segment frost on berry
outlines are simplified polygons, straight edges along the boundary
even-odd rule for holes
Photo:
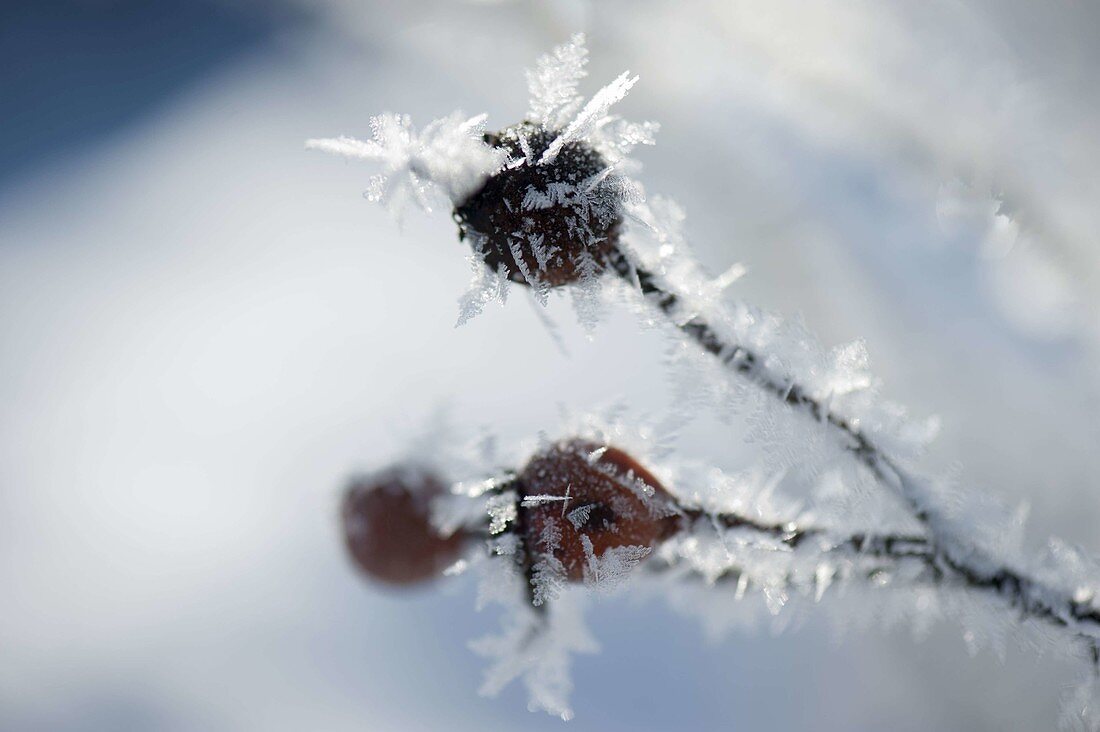
[[[526,118],[551,129],[561,128],[569,123],[581,106],[583,99],[578,92],[578,83],[586,75],[587,51],[584,45],[584,34],[576,34],[568,42],[557,47],[537,60],[535,67],[526,71],[527,84],[530,97],[529,108]]]
[[[431,523],[430,512],[433,499],[446,493],[444,484],[437,476],[422,470],[401,466],[372,476],[354,479],[344,495],[341,516],[346,546],[356,565],[371,579],[390,585],[407,586],[431,580],[459,558],[465,538],[461,531],[444,537]]]
[[[579,319],[590,330],[602,312],[598,279],[607,266],[607,256],[617,248],[626,208],[643,200],[641,187],[627,176],[639,167],[628,157],[637,144],[653,144],[657,124],[628,122],[610,112],[638,80],[626,71],[584,102],[577,89],[588,61],[583,35],[578,34],[540,59],[527,73],[530,101],[524,121],[494,134],[484,134],[485,115],[468,118],[458,112],[436,120],[417,132],[408,116],[386,113],[371,119],[372,140],[343,137],[307,140],[307,147],[380,164],[382,171],[372,178],[366,196],[400,214],[411,201],[427,212],[444,202],[451,207],[460,229],[460,237],[470,245],[475,269],[470,289],[460,298],[459,325],[478,315],[489,301],[505,302],[508,283],[530,284],[537,299],[545,305],[548,289],[569,284]]]
[[[523,499],[520,520],[529,549],[543,566],[556,568],[561,578],[572,582],[583,581],[599,586],[617,582],[656,545],[676,531],[680,518],[674,500],[654,476],[621,450],[582,440],[556,443],[533,457],[519,476]]]
[[[637,79],[625,72],[583,104],[576,87],[585,74],[586,53],[583,35],[577,35],[538,60],[535,68],[526,72],[531,99],[526,121],[485,137],[485,142],[509,160],[475,192],[455,205],[461,235],[490,270],[512,281],[542,289],[569,284],[590,284],[606,267],[606,258],[618,245],[624,204],[638,197],[637,187],[621,174],[627,156],[636,144],[652,144],[656,124],[630,124],[609,114],[611,107],[625,96]],[[582,318],[593,309],[589,303],[581,303]]]
[[[563,144],[551,161],[539,162],[562,134],[527,121],[486,137],[486,141],[518,163],[506,166],[488,178],[481,187],[454,208],[461,240],[467,240],[491,271],[500,271],[512,281],[530,285],[554,287],[574,282],[587,274],[599,274],[618,239],[621,217],[618,191],[607,178],[610,169],[601,154],[581,139]]]

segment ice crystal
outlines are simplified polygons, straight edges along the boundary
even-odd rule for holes
[[[538,58],[535,68],[526,70],[527,84],[530,98],[527,119],[549,129],[560,129],[566,125],[579,109],[583,99],[577,90],[580,80],[586,75],[587,51],[583,34],[575,34],[568,43],[557,47],[550,53]]]
[[[585,585],[605,595],[610,594],[623,585],[629,577],[632,570],[652,551],[651,547],[630,545],[610,548],[599,555],[595,553],[592,542],[588,537],[581,535],[586,560],[585,573]]]
[[[625,97],[629,90],[638,80],[638,76],[630,77],[628,72],[624,72],[610,84],[601,89],[548,147],[539,159],[538,164],[543,165],[553,161],[566,144],[583,139],[591,133],[606,116],[612,106]]]
[[[588,521],[594,504],[586,504],[570,511],[566,516],[575,529],[578,529]]]
[[[584,624],[579,600],[573,593],[566,593],[553,604],[545,617],[538,615],[529,609],[515,608],[505,614],[500,634],[481,638],[469,644],[475,652],[490,659],[491,663],[480,690],[483,695],[494,696],[515,679],[522,678],[529,695],[528,708],[533,711],[545,711],[569,721],[574,714],[569,701],[573,688],[570,672],[571,658],[574,653],[594,653],[599,647]]]
[[[516,504],[516,494],[512,491],[507,491],[498,495],[491,496],[486,503],[486,512],[490,518],[489,529],[490,533],[495,534],[501,533],[509,524],[515,520],[517,515]]]
[[[498,169],[502,161],[502,153],[483,143],[485,114],[467,118],[458,112],[432,122],[419,132],[415,130],[409,116],[385,113],[371,119],[372,138],[366,141],[346,136],[324,139],[311,139],[306,142],[307,148],[380,163],[383,171],[371,179],[367,194],[369,200],[383,202],[399,216],[411,201],[429,212],[438,202],[459,200],[477,187],[486,176]]]

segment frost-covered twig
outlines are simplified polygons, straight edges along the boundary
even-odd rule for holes
[[[775,373],[765,365],[767,359],[750,348],[722,337],[704,317],[683,311],[683,298],[671,287],[663,283],[657,275],[642,266],[620,248],[611,255],[609,260],[612,270],[626,281],[637,286],[642,295],[646,297],[686,335],[740,377],[748,379],[792,408],[807,413],[811,418],[834,428],[846,448],[882,481],[892,483],[900,479],[900,472],[893,462],[849,421],[812,396],[806,388],[789,377]],[[917,519],[927,523],[929,511],[913,501],[914,514]]]
[[[776,542],[793,551],[808,544],[814,545],[814,551],[843,553],[852,555],[878,557],[899,560],[911,558],[929,559],[934,556],[926,536],[903,534],[859,532],[841,536],[820,527],[804,524],[794,519],[782,522],[767,522],[734,512],[710,512],[695,508],[687,508],[682,510],[685,520],[693,526],[712,527],[722,531],[734,530],[747,532]]]
[[[396,556],[406,567],[413,557],[420,557],[416,579],[430,577],[428,556],[454,557],[457,541],[514,536],[520,550],[511,554],[526,582],[528,602],[538,609],[567,581],[596,581],[590,570],[616,551],[629,546],[640,561],[657,546],[716,534],[728,554],[732,546],[773,553],[782,566],[809,565],[814,582],[833,580],[839,562],[850,562],[849,575],[869,559],[874,563],[861,572],[866,579],[907,566],[910,581],[994,595],[1026,616],[1082,635],[1095,662],[1100,634],[1100,613],[1088,603],[1091,598],[1067,596],[1023,574],[1003,568],[992,574],[980,574],[946,556],[928,535],[866,531],[840,533],[798,520],[765,520],[732,510],[712,511],[686,504],[667,491],[653,475],[622,451],[581,440],[560,442],[537,455],[522,471],[475,487],[452,489],[450,502],[437,512],[440,539],[427,521],[427,500],[445,495],[439,479],[419,471],[387,472],[372,480],[382,488],[352,491],[357,509],[348,512],[363,524],[366,516],[382,516],[390,533],[398,525],[406,529]],[[388,581],[394,581],[379,560],[379,546],[366,547],[360,537],[351,544],[362,567]],[[711,582],[733,578],[744,582],[752,579],[736,565],[719,565],[718,570],[700,571]],[[676,548],[649,564],[650,571],[677,569]],[[423,517],[418,523],[402,518],[418,511]],[[401,481],[418,486],[417,490],[401,492]],[[364,496],[374,496],[375,506],[366,506]],[[377,540],[381,529],[364,534]]]
[[[757,590],[777,614],[792,593],[820,600],[830,587],[878,587],[942,593],[947,601],[959,596],[996,598],[1021,616],[1083,637],[1094,667],[1097,662],[1097,613],[1087,597],[1061,593],[1019,573],[1005,570],[991,576],[975,573],[945,556],[928,534],[897,531],[835,529],[815,522],[792,507],[787,514],[753,500],[751,511],[712,505],[694,485],[670,492],[647,468],[620,449],[589,439],[574,438],[545,445],[520,470],[499,472],[491,480],[450,485],[431,470],[414,467],[391,469],[357,479],[346,496],[343,513],[346,539],[357,564],[372,577],[393,584],[420,582],[443,573],[461,572],[473,563],[505,570],[488,574],[488,595],[507,598],[512,614],[507,634],[476,646],[496,660],[486,689],[494,691],[515,676],[524,676],[539,707],[568,716],[567,652],[591,649],[591,639],[574,625],[578,618],[558,612],[570,585],[579,584],[600,592],[614,591],[639,568],[646,577],[669,579],[668,592],[675,594],[677,580],[687,577],[735,588],[734,600]],[[554,641],[562,632],[563,616],[572,631]]]
[[[1091,596],[1076,597],[1059,592],[1012,568],[1000,567],[995,572],[981,573],[943,553],[931,538],[923,535],[858,532],[842,535],[794,520],[765,522],[747,515],[729,511],[715,512],[678,505],[674,508],[679,518],[678,531],[685,534],[698,531],[736,532],[743,543],[803,552],[800,560],[812,562],[838,558],[850,561],[878,559],[889,563],[867,569],[865,575],[870,578],[896,567],[899,562],[919,566],[920,574],[911,576],[911,580],[993,595],[1019,611],[1021,619],[1030,617],[1060,628],[1069,628],[1083,637],[1095,664],[1100,650],[1100,611],[1091,605]],[[525,530],[522,507],[569,503],[569,496],[542,495],[523,499],[516,521],[507,528],[522,536]],[[730,566],[707,581],[749,578],[741,570]],[[494,489],[514,498],[518,483],[514,479],[496,483]],[[676,564],[667,560],[655,564],[662,570],[676,569]],[[493,536],[486,522],[482,532],[485,537]],[[533,584],[529,565],[525,565],[526,577]]]
[[[834,563],[840,561],[861,565],[870,560],[872,565],[862,568],[862,576],[869,579],[898,570],[901,564],[914,563],[924,570],[923,578],[933,584],[944,582],[945,574],[936,567],[936,554],[925,536],[911,534],[863,532],[841,534],[792,519],[787,521],[766,521],[733,511],[714,512],[677,503],[668,507],[676,517],[675,540],[684,541],[689,537],[717,535],[722,542],[735,541],[738,545],[767,552],[776,552],[805,564],[816,565],[813,575],[816,584],[831,583],[839,571]],[[487,494],[501,497],[515,505],[504,510],[515,517],[509,522],[494,524],[487,515],[480,524],[467,524],[464,529],[467,536],[490,540],[502,534],[516,535],[525,551],[518,555],[520,568],[526,581],[528,601],[540,614],[546,607],[539,597],[539,581],[527,542],[532,534],[527,518],[529,508],[558,505],[562,507],[560,517],[565,520],[570,503],[570,484],[566,484],[564,495],[525,495],[522,483],[512,478],[493,483]],[[673,554],[646,561],[643,565],[647,573],[687,572],[698,573],[709,583],[731,580],[750,582],[749,575],[737,567],[726,567],[711,577],[691,567],[683,567]],[[591,510],[584,513],[584,521],[591,521]]]
[[[1095,663],[1100,663],[1100,611],[1092,603],[1093,595],[1087,592],[1078,597],[1069,595],[999,561],[954,534],[920,490],[919,483],[848,420],[831,410],[796,381],[776,374],[765,366],[766,359],[750,349],[726,340],[702,317],[683,312],[680,296],[663,284],[655,274],[635,263],[619,248],[610,257],[610,265],[619,276],[632,283],[688,336],[740,377],[746,378],[790,407],[819,422],[829,425],[847,449],[883,483],[900,494],[910,507],[915,518],[929,528],[930,536],[923,548],[928,570],[938,579],[943,578],[998,595],[1011,607],[1018,609],[1022,618],[1031,617],[1072,630],[1086,639]]]

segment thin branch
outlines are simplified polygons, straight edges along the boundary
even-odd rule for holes
[[[1079,600],[1004,564],[946,531],[942,520],[923,505],[920,488],[912,477],[846,418],[833,412],[798,383],[778,375],[767,368],[762,355],[737,343],[724,340],[704,318],[694,315],[682,322],[676,317],[681,314],[682,297],[664,284],[657,275],[640,266],[619,247],[608,256],[612,270],[627,283],[635,286],[685,334],[736,374],[752,382],[793,409],[829,426],[845,448],[881,482],[896,492],[905,500],[913,514],[929,531],[928,554],[922,558],[935,578],[995,594],[1026,617],[1033,617],[1059,627],[1068,628],[1089,642],[1094,658],[1100,658],[1097,640],[1100,635],[1100,611],[1092,605],[1091,598]]]
[[[811,526],[800,526],[794,522],[774,523],[764,522],[731,512],[709,513],[699,509],[684,509],[683,514],[688,523],[708,522],[724,529],[745,529],[778,541],[791,549],[796,549],[808,539],[816,538],[832,552],[849,552],[857,555],[883,557],[895,559],[912,558],[930,558],[935,554],[927,538],[920,535],[898,534],[876,534],[859,532],[839,538],[824,529]]]
[[[763,390],[772,394],[794,409],[805,412],[816,420],[830,425],[848,450],[880,480],[892,484],[900,472],[895,464],[847,419],[831,411],[796,382],[780,377],[765,367],[762,356],[739,344],[724,341],[710,324],[697,314],[684,322],[676,320],[683,298],[661,282],[658,276],[637,264],[620,248],[616,248],[608,258],[614,272],[628,283],[637,286],[643,295],[647,297],[688,336],[735,373],[753,382]],[[911,505],[916,518],[925,524],[929,517],[923,507]]]
[[[1039,593],[1050,593],[1050,589],[1009,569],[1000,569],[992,575],[983,575],[954,563],[923,536],[856,533],[846,537],[831,537],[828,531],[815,527],[799,526],[794,523],[765,523],[733,513],[709,514],[696,508],[684,512],[690,521],[716,524],[723,528],[746,529],[780,541],[794,551],[810,537],[822,539],[821,556],[840,554],[849,559],[871,558],[880,562],[866,571],[865,578],[871,580],[893,567],[914,562],[922,566],[922,573],[913,579],[923,580],[935,586],[952,587],[992,594],[1004,600],[1008,606],[1019,610],[1022,617],[1032,617],[1062,629],[1069,628],[1071,621],[1100,627],[1100,611],[1073,598],[1061,597],[1056,604],[1039,597]],[[1084,643],[1093,672],[1100,674],[1100,638],[1093,634],[1070,629]],[[710,583],[753,583],[744,568],[732,566],[715,577],[703,578]],[[678,569],[674,563],[658,560],[645,563],[645,570],[652,574],[661,574]],[[793,576],[784,577],[786,586],[794,586]]]

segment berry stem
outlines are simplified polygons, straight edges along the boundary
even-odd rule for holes
[[[1093,605],[1090,597],[1082,601],[1007,565],[955,535],[946,518],[931,509],[919,481],[902,468],[846,418],[833,412],[798,383],[769,369],[762,354],[723,339],[712,325],[700,316],[682,312],[683,297],[665,284],[658,275],[641,266],[618,246],[608,257],[610,268],[627,283],[634,286],[685,334],[737,375],[752,382],[790,407],[830,427],[847,450],[883,484],[899,495],[906,502],[915,518],[927,528],[929,535],[922,551],[916,555],[926,566],[930,576],[936,583],[949,582],[996,594],[1010,607],[1018,609],[1022,617],[1032,617],[1062,628],[1067,628],[1086,641],[1095,666],[1100,669],[1100,613]]]
[[[661,282],[657,275],[640,266],[619,247],[608,258],[614,272],[628,283],[637,285],[643,295],[655,303],[659,310],[671,319],[680,330],[735,373],[750,380],[763,390],[772,394],[794,409],[805,412],[816,420],[830,425],[841,439],[845,447],[881,481],[892,485],[898,482],[901,472],[896,465],[848,420],[833,412],[812,396],[798,383],[775,374],[764,365],[764,359],[757,353],[739,344],[724,341],[710,324],[700,316],[694,315],[682,323],[678,318],[683,298]],[[928,523],[929,515],[924,508],[909,501],[917,519],[924,523]]]
[[[1018,609],[1022,616],[1040,619],[1060,628],[1081,624],[1092,628],[1092,632],[1075,632],[1086,644],[1093,666],[1100,670],[1100,612],[1087,603],[1071,598],[1052,596],[1053,589],[1008,568],[1000,568],[991,573],[980,573],[955,561],[936,548],[935,543],[924,536],[856,533],[846,537],[832,537],[820,528],[789,523],[763,523],[732,513],[709,514],[694,509],[684,512],[694,521],[709,521],[723,528],[745,528],[778,539],[794,551],[807,539],[814,537],[821,539],[822,554],[842,553],[846,555],[887,560],[894,563],[916,562],[923,566],[922,578],[935,585],[946,586],[953,585],[998,596],[1011,607]],[[714,581],[739,581],[744,571],[732,567]],[[667,571],[673,569],[672,565],[649,565],[650,571]],[[868,580],[882,572],[884,567],[876,567],[868,571]]]
[[[828,551],[849,551],[862,555],[899,559],[915,557],[929,557],[932,553],[928,538],[919,535],[855,533],[845,537],[834,537],[826,530],[811,526],[801,526],[794,522],[776,523],[763,522],[731,512],[711,513],[695,508],[683,510],[683,515],[689,523],[704,521],[723,529],[746,529],[779,541],[790,549],[796,549],[808,539],[819,538]]]

